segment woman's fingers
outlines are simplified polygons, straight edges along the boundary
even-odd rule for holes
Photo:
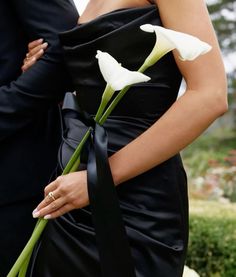
[[[43,39],[41,38],[36,40],[35,40],[29,43],[28,45],[28,49],[29,51],[39,45],[43,43]]]
[[[46,200],[47,196],[38,206],[33,212],[33,217],[44,217],[44,216],[52,213],[63,207],[66,203],[66,202],[65,198],[61,197],[55,200],[51,200],[50,198],[50,202],[49,204]]]
[[[37,207],[33,212],[33,217],[43,217],[48,214],[49,214],[62,207],[68,202],[68,192],[67,194],[65,190],[63,195],[62,193],[61,195],[61,188],[63,181],[65,177],[59,176],[58,178],[47,186],[45,187],[44,191],[45,197],[43,200]]]
[[[67,204],[58,209],[50,213],[45,215],[44,218],[45,219],[53,219],[63,215],[64,214],[72,210],[73,209],[75,208],[70,204]]]
[[[57,204],[57,205],[63,202],[63,203],[66,201],[62,200],[65,198],[63,197],[61,197],[57,191],[52,191],[54,192],[51,192],[47,195],[45,197],[43,201],[41,201],[41,202],[37,207],[38,210],[40,210],[47,206],[48,206],[52,203]]]
[[[48,44],[46,41],[45,43],[38,45],[33,48],[28,52],[27,57],[29,60],[32,57],[41,57],[44,52],[45,49],[47,48]]]
[[[24,72],[28,69],[34,64],[36,63],[36,59],[37,58],[33,57],[32,58],[28,60],[26,59],[25,58],[24,63],[22,67],[21,68],[22,71]]]
[[[26,55],[26,57],[23,62],[22,71],[24,72],[30,68],[33,64],[35,64],[38,59],[41,58],[45,51],[48,46],[48,44],[47,42],[43,43],[43,39],[38,39],[40,40],[36,40],[30,43],[29,43],[28,47],[28,51],[29,51]]]
[[[58,187],[60,184],[62,177],[63,176],[59,176],[59,177],[44,188],[44,195],[45,197],[51,192],[55,191]]]

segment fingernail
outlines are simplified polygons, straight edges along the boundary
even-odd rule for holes
[[[43,216],[45,217],[43,218],[47,220],[52,218],[52,216],[51,215],[50,215]]]
[[[48,45],[48,43],[46,42],[42,44],[43,47],[47,47]]]
[[[41,38],[37,40],[39,41],[37,42],[42,43],[43,41],[43,39]]]
[[[33,218],[35,218],[39,217],[40,214],[38,210],[36,209],[35,209],[32,214],[33,216]]]

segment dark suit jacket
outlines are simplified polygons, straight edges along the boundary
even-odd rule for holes
[[[62,61],[62,56],[58,33],[69,29],[76,25],[78,14],[72,3],[68,0],[1,0],[0,5],[0,207],[18,201],[24,200],[37,195],[48,182],[50,176],[56,165],[57,152],[60,134],[57,103],[62,100],[64,92],[69,89],[68,82],[68,77]],[[22,74],[20,67],[27,51],[27,43],[38,38],[42,38],[50,44],[43,57],[29,70]]]

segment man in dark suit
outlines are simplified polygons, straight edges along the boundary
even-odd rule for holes
[[[76,25],[78,17],[77,11],[70,0],[1,0],[0,5],[0,276],[5,277],[30,236],[35,223],[32,217],[32,211],[43,197],[43,190],[56,166],[57,151],[60,140],[60,127],[57,103],[63,99],[63,95],[68,88],[68,78],[62,60],[62,55],[57,33],[70,29]],[[21,72],[21,66],[26,53],[28,42],[42,37],[49,45],[43,57],[37,63],[24,73]]]

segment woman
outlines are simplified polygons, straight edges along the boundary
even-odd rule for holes
[[[130,261],[128,251],[124,246],[124,254],[128,261],[126,265],[110,259],[106,254],[106,238],[101,238],[103,234],[98,233],[95,241],[96,217],[92,219],[88,194],[86,169],[59,177],[45,188],[45,198],[33,213],[33,217],[43,217],[47,219],[57,219],[49,222],[41,241],[34,254],[30,276],[78,276],[82,277],[113,276],[135,276],[139,277],[170,276],[176,277],[182,275],[188,240],[188,205],[185,173],[178,152],[200,135],[213,121],[227,110],[226,81],[224,69],[218,45],[204,1],[200,0],[164,1],[131,0],[107,1],[90,0],[86,9],[79,19],[79,26],[61,35],[61,39],[65,52],[65,57],[75,85],[79,105],[92,116],[96,113],[104,83],[94,58],[97,49],[108,52],[129,69],[137,69],[144,60],[153,45],[154,39],[138,30],[140,25],[149,23],[191,34],[207,42],[213,47],[212,51],[192,62],[183,62],[178,57],[178,53],[169,54],[145,73],[152,78],[151,83],[134,86],[122,100],[104,125],[108,134],[109,144],[108,149],[110,166],[118,197],[132,256]],[[34,41],[30,46],[30,51],[23,69],[25,70],[37,60],[46,48]],[[176,101],[182,74],[187,85],[185,94]],[[75,125],[81,134],[88,128],[78,119]],[[112,257],[122,258],[122,253],[115,255],[110,251]],[[132,263],[136,273],[132,272]]]

